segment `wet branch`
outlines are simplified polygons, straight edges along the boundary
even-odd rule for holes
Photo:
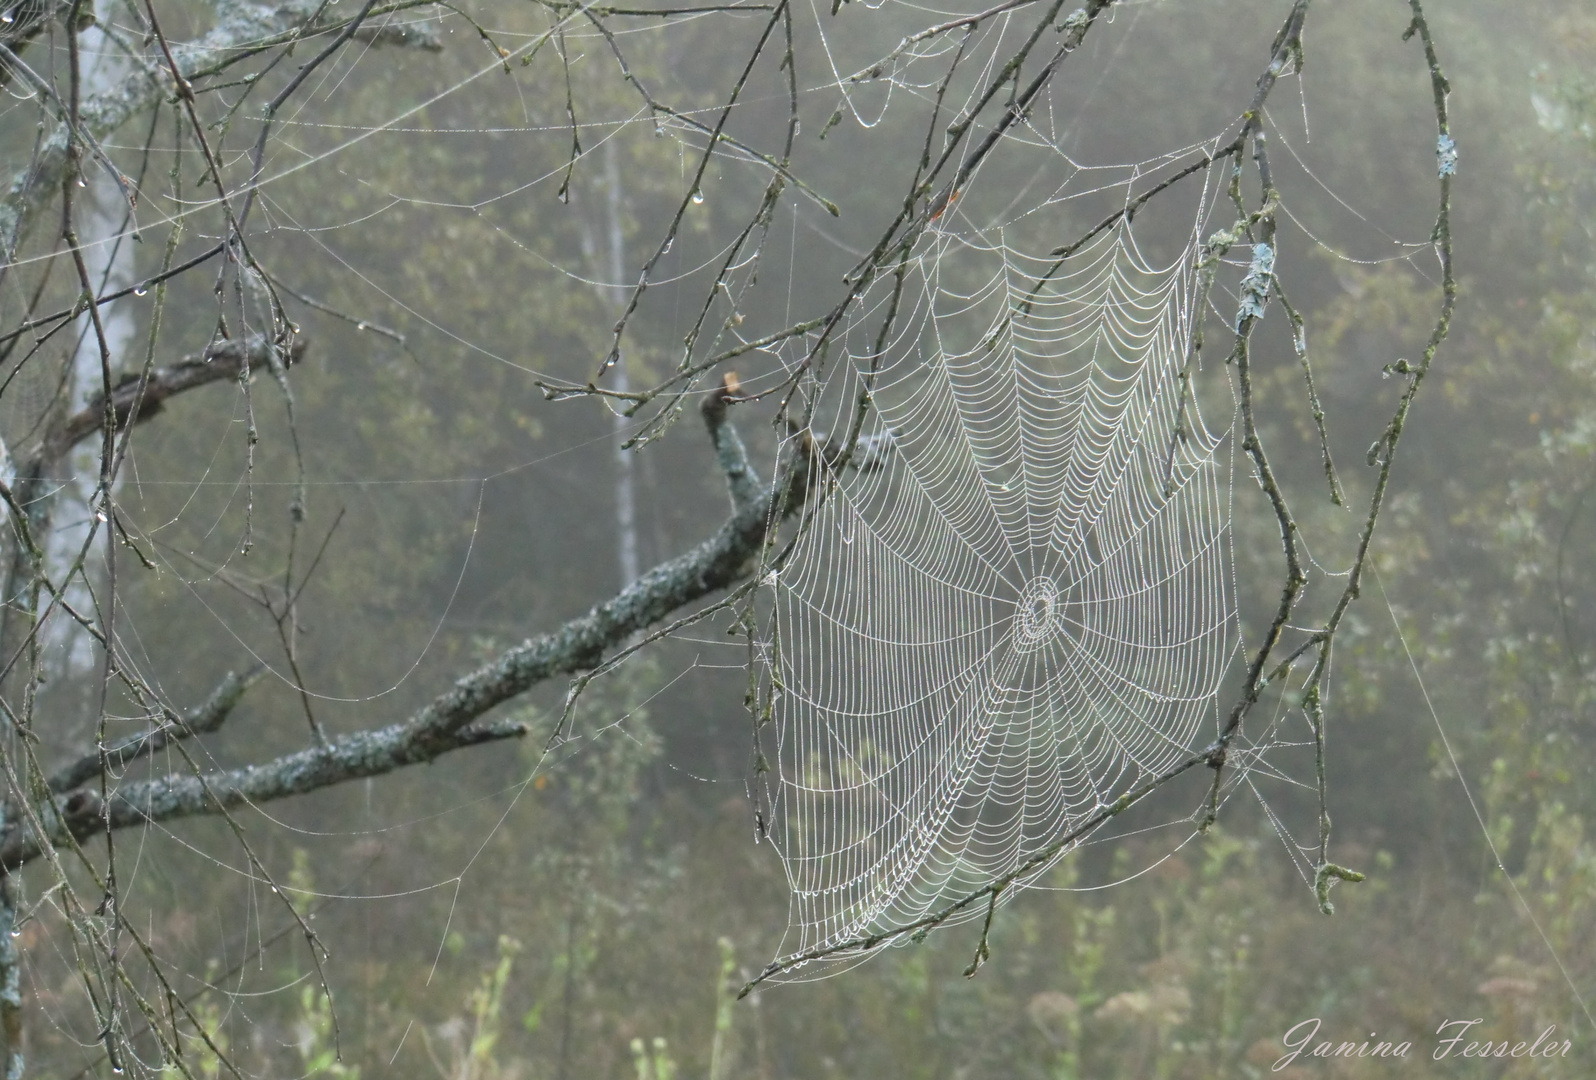
[[[714,534],[686,553],[660,564],[615,596],[550,632],[529,639],[454,684],[425,707],[400,722],[331,739],[329,743],[243,767],[122,784],[102,797],[91,789],[80,789],[36,809],[37,828],[25,820],[9,820],[0,835],[0,868],[12,871],[65,842],[125,827],[217,813],[305,793],[435,760],[451,751],[524,735],[527,729],[519,721],[483,719],[488,712],[547,679],[600,666],[606,653],[684,606],[740,582],[751,572],[779,520],[802,507],[807,475],[806,459],[796,458],[774,485],[750,488],[747,475],[728,468],[727,479],[738,507]],[[706,416],[722,465],[747,469],[736,434],[723,414],[719,421]]]
[[[150,419],[162,410],[164,401],[180,393],[215,382],[236,381],[247,364],[250,371],[266,367],[275,347],[263,337],[253,336],[244,342],[227,341],[169,366],[152,368],[140,391],[139,372],[131,373],[111,389],[110,406],[117,432]],[[45,442],[37,458],[45,465],[58,460],[79,441],[103,431],[108,410],[103,393],[68,418]],[[307,342],[301,335],[281,359],[289,367],[303,358]]]
[[[96,779],[106,771],[124,768],[133,761],[152,755],[176,740],[214,732],[228,719],[246,691],[265,671],[264,665],[256,665],[241,674],[230,672],[204,702],[181,715],[169,712],[161,724],[148,730],[128,737],[104,748],[85,751],[77,759],[60,769],[47,780],[47,787],[51,792],[64,793]]]

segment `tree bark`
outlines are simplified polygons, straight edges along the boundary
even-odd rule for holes
[[[619,593],[552,631],[529,639],[464,677],[410,717],[386,726],[364,730],[264,762],[197,775],[187,774],[121,784],[102,802],[96,778],[71,773],[81,784],[36,809],[47,835],[12,815],[0,830],[0,871],[13,872],[56,844],[113,829],[213,813],[305,793],[431,761],[453,750],[525,734],[525,727],[515,722],[483,720],[488,712],[550,677],[581,672],[598,666],[608,652],[682,608],[745,579],[780,520],[801,507],[808,477],[807,461],[795,458],[772,486],[757,485],[738,434],[728,421],[724,388],[703,411],[733,503],[733,512],[715,533],[684,554],[656,566]]]

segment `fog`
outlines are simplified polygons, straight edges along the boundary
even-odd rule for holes
[[[0,1039],[15,1075],[567,1078],[1581,1076],[1596,1045],[1592,702],[1596,697],[1593,273],[1596,18],[1580,4],[1297,4],[1194,0],[1061,6],[416,4],[199,4],[14,6],[0,29],[6,193],[0,199],[0,480],[4,480],[0,865]]]

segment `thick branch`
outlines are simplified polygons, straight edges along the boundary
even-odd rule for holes
[[[111,402],[118,430],[149,419],[161,411],[164,401],[181,392],[214,382],[238,379],[247,360],[250,371],[263,370],[269,363],[273,346],[266,338],[256,335],[244,342],[232,341],[222,342],[204,353],[186,358],[171,366],[152,368],[140,394],[140,378],[137,372],[129,374],[111,392]],[[58,460],[80,441],[102,431],[106,414],[104,394],[97,396],[69,418],[45,441],[37,460],[44,465]],[[307,341],[300,335],[283,359],[287,367],[302,359]]]
[[[160,725],[122,740],[104,749],[87,751],[51,776],[47,783],[49,790],[56,793],[67,792],[98,777],[104,768],[116,772],[138,758],[150,756],[174,741],[216,731],[226,721],[248,688],[265,670],[264,666],[257,665],[242,674],[230,672],[203,703],[180,716],[171,712]]]
[[[97,792],[81,790],[55,800],[41,815],[54,833],[47,842],[58,843],[67,831],[79,839],[107,829],[206,814],[296,795],[434,760],[452,750],[522,734],[524,728],[509,721],[477,723],[490,710],[548,678],[593,668],[610,649],[680,608],[742,580],[756,562],[780,510],[789,515],[801,506],[807,483],[806,459],[799,457],[779,481],[739,507],[713,535],[683,555],[660,564],[615,596],[551,632],[529,639],[467,676],[405,721],[359,732],[264,763],[199,775],[183,775],[121,785],[103,806]],[[42,854],[41,838],[19,821],[0,834],[0,868],[15,869]],[[718,447],[722,444],[724,419],[709,424]]]
[[[217,3],[218,23],[206,36],[182,49],[178,67],[183,79],[194,79],[244,48],[258,48],[260,42],[274,42],[308,29],[307,24],[324,6],[321,0],[289,0],[272,6],[228,0]],[[85,97],[78,109],[79,123],[88,135],[101,141],[134,116],[163,102],[172,92],[169,74],[147,58],[144,66],[135,66],[121,82],[102,92]],[[18,170],[0,197],[0,236],[10,236],[17,223],[27,216],[34,202],[57,191],[67,160],[67,132],[63,129],[52,134],[42,145],[36,171]],[[408,23],[371,27],[372,42],[435,49],[440,47],[437,37],[421,25]]]
[[[727,409],[739,391],[740,383],[735,373],[726,372],[718,388],[704,400],[701,409],[708,431],[717,453],[717,461],[726,478],[729,493],[734,511],[756,504],[764,493],[748,460],[745,447],[735,427],[727,422]]]

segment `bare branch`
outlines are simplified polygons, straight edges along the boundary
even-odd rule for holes
[[[174,741],[212,732],[220,728],[242,698],[245,692],[265,671],[264,665],[256,665],[241,674],[230,672],[204,702],[183,714],[168,713],[164,722],[158,726],[127,738],[104,749],[90,749],[52,775],[47,782],[48,790],[57,793],[67,792],[100,776],[102,769],[119,769],[140,758],[150,756]]]
[[[728,406],[738,392],[740,383],[735,373],[728,372],[723,377],[721,384],[702,404],[701,411],[717,453],[718,462],[725,476],[734,511],[757,504],[762,493],[747,457],[746,450],[735,427],[726,421]]]
[[[260,50],[261,43],[276,44],[293,40],[312,29],[327,31],[309,25],[325,7],[321,0],[290,0],[273,6],[237,2],[227,5],[227,17],[201,39],[186,46],[177,64],[182,79],[195,79],[246,49]],[[126,78],[102,92],[86,96],[78,109],[77,124],[86,135],[101,141],[133,116],[162,103],[170,92],[168,79],[156,75],[157,67],[151,62],[149,66],[136,66]],[[58,130],[45,141],[33,170],[19,169],[0,195],[0,236],[8,235],[27,218],[40,194],[55,191],[67,162],[67,132]],[[373,43],[401,44],[428,49],[439,48],[436,36],[413,24],[371,27]],[[331,29],[341,29],[348,24],[339,19]]]
[[[361,731],[263,763],[198,775],[178,775],[123,785],[105,795],[83,788],[38,809],[38,817],[50,835],[42,837],[25,819],[9,821],[0,836],[0,869],[13,870],[71,837],[80,839],[106,830],[220,812],[309,792],[431,761],[453,750],[522,735],[525,727],[512,721],[479,722],[486,713],[549,678],[593,668],[602,662],[605,652],[682,607],[740,581],[752,571],[772,529],[802,506],[807,487],[808,459],[799,454],[783,470],[776,483],[756,490],[714,534],[683,555],[659,564],[621,592],[551,632],[531,638],[464,678],[406,720],[384,727]],[[718,449],[737,437],[723,421],[716,439]],[[737,465],[736,454],[721,451],[721,463]]]
[[[118,430],[146,421],[160,412],[165,401],[175,395],[213,382],[236,381],[247,363],[251,371],[267,366],[274,346],[265,337],[253,336],[243,342],[227,340],[201,354],[188,357],[170,366],[151,369],[140,394],[140,379],[136,371],[125,378],[111,390],[111,406]],[[66,420],[41,448],[37,459],[41,464],[56,461],[80,441],[102,431],[107,411],[103,393]],[[303,356],[308,343],[305,337],[299,336],[283,360],[288,366],[297,363]]]

